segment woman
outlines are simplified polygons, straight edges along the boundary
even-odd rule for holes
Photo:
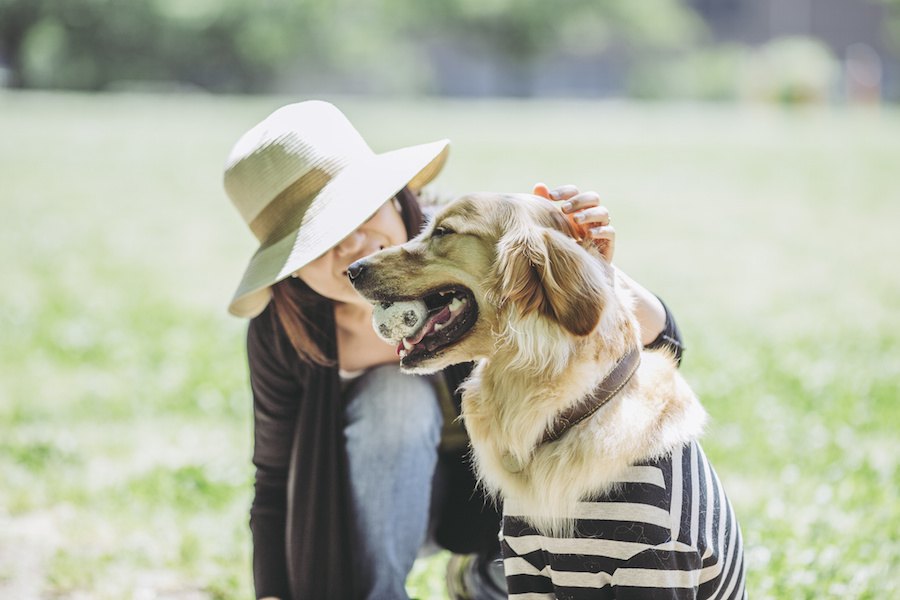
[[[493,560],[498,554],[499,513],[477,487],[466,460],[466,439],[457,422],[460,401],[455,389],[469,372],[469,365],[457,365],[432,378],[401,374],[394,348],[377,338],[371,326],[372,307],[351,288],[344,270],[354,261],[379,249],[405,242],[423,227],[424,217],[416,193],[443,168],[449,145],[445,140],[375,155],[340,111],[328,103],[312,101],[282,107],[240,138],[225,167],[225,190],[260,242],[228,310],[250,320],[247,348],[254,405],[255,496],[251,510],[256,597],[405,599],[404,580],[427,539],[467,559],[452,561],[447,583],[452,593],[478,599],[506,597],[502,568]],[[631,281],[646,344],[680,346],[677,330],[660,300]],[[553,191],[554,198],[566,200],[598,239],[614,240],[607,213],[595,195],[568,187]],[[548,197],[552,192],[540,184],[534,191]]]

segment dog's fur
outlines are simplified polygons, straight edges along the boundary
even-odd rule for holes
[[[412,372],[429,373],[454,363],[480,361],[464,386],[462,415],[471,440],[478,475],[490,493],[513,500],[529,522],[546,535],[570,535],[575,503],[608,490],[626,468],[640,461],[659,457],[699,436],[707,416],[666,351],[643,352],[640,368],[616,397],[587,420],[571,429],[556,442],[539,445],[542,436],[558,414],[591,393],[629,349],[640,346],[640,334],[629,293],[618,284],[615,270],[605,262],[590,241],[579,243],[569,236],[566,221],[548,201],[527,195],[472,194],[458,199],[443,209],[420,235],[401,247],[385,250],[366,259],[366,274],[353,284],[372,301],[419,297],[446,286],[464,286],[473,292],[479,312],[475,325],[464,337],[435,356],[404,367]],[[502,466],[505,452],[525,466],[515,474]]]

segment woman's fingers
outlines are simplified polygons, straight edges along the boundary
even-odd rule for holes
[[[552,200],[569,200],[579,194],[578,188],[573,185],[566,185],[557,187],[552,190],[545,183],[536,183],[533,188],[533,194]]]
[[[542,183],[536,183],[533,187],[533,194],[549,199],[563,201],[568,201],[569,204],[563,204],[563,208],[565,212],[573,212],[585,208],[596,206],[600,205],[600,198],[598,193],[593,191],[580,192],[576,185],[564,185],[550,190],[546,184]]]
[[[577,222],[589,226],[604,226],[609,225],[611,220],[609,210],[604,206],[595,206],[588,208],[584,208],[573,214],[573,219]]]
[[[604,239],[615,240],[615,229],[610,225],[604,225],[606,226],[591,227],[589,231],[591,238],[597,240]]]
[[[554,200],[570,200],[579,194],[579,191],[577,187],[573,185],[562,185],[550,191],[550,198]]]
[[[551,193],[547,185],[543,183],[536,183],[533,188],[532,194],[549,199],[551,198]]]
[[[611,220],[609,211],[606,207],[601,205],[599,194],[591,191],[581,193],[575,185],[560,186],[552,190],[544,183],[538,183],[533,186],[533,194],[539,196],[553,200],[560,200],[565,201],[560,206],[565,213],[573,213],[572,218],[578,223],[584,226],[588,235],[593,241],[606,261],[612,262],[615,246],[615,229],[610,225]]]
[[[607,262],[612,262],[615,248],[615,241],[616,233],[614,228],[608,225],[589,228],[589,233],[591,237]]]
[[[580,193],[567,198],[567,202],[562,203],[562,210],[567,213],[571,213],[600,205],[600,198],[598,193],[593,191],[586,192]]]

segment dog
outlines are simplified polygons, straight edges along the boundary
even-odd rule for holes
[[[462,390],[462,418],[470,438],[476,474],[489,493],[503,502],[502,550],[510,598],[745,598],[741,532],[722,486],[697,441],[708,416],[678,370],[670,352],[643,350],[630,295],[617,280],[617,273],[590,239],[577,241],[571,225],[553,204],[537,196],[481,193],[460,197],[443,208],[420,234],[402,246],[386,249],[352,264],[347,271],[355,289],[375,305],[388,306],[396,302],[425,301],[429,315],[420,330],[396,342],[404,371],[430,374],[452,364],[478,361]]]

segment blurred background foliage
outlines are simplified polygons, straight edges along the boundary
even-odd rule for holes
[[[386,91],[427,89],[432,82],[414,75],[423,71],[429,55],[448,41],[517,69],[524,80],[530,67],[554,47],[580,52],[601,50],[614,39],[631,40],[635,50],[682,47],[692,41],[701,29],[698,18],[675,0],[650,0],[640,3],[618,0],[598,4],[589,0],[569,0],[562,5],[536,0],[337,0],[0,0],[0,29],[12,87],[63,88],[98,90],[133,80],[177,82],[216,91],[247,92],[275,91],[290,82],[306,87],[323,79],[360,79],[358,85]],[[397,66],[406,63],[406,76],[399,79]]]
[[[237,93],[290,93],[317,92],[475,96],[627,95],[640,98],[735,99],[746,97],[787,102],[823,101],[847,92],[839,89],[851,44],[831,33],[849,13],[863,15],[861,34],[877,71],[879,96],[897,99],[900,54],[900,0],[851,0],[842,9],[832,0],[797,0],[790,11],[772,0],[753,3],[740,0],[611,0],[601,3],[583,0],[281,0],[0,0],[0,73],[8,87],[88,90],[143,89],[193,89]],[[739,20],[752,25],[741,29],[733,24]]]

